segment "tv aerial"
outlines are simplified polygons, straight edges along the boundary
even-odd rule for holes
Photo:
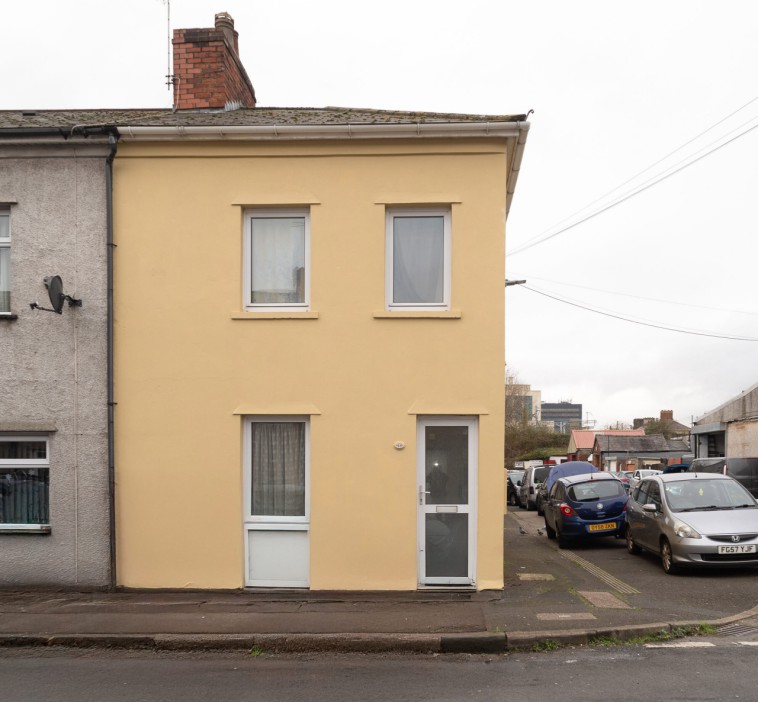
[[[43,281],[47,289],[52,309],[40,306],[36,301],[30,304],[31,309],[36,310],[50,311],[58,314],[62,314],[64,303],[68,302],[69,307],[82,307],[82,299],[76,299],[69,295],[63,292],[62,278],[58,275],[44,277]]]

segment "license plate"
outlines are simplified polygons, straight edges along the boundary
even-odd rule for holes
[[[722,545],[718,546],[718,554],[739,554],[756,553],[756,544],[750,545]]]
[[[608,523],[596,524],[592,524],[588,526],[588,531],[602,531],[615,530],[617,526],[615,522],[610,522]]]

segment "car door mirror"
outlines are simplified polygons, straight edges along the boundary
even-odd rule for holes
[[[649,503],[642,506],[643,511],[651,513],[655,513],[655,512],[659,511],[657,506],[653,503]]]

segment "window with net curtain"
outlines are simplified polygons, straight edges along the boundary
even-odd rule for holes
[[[252,492],[251,501],[252,515],[263,517],[305,517],[306,513],[305,475],[306,471],[305,422],[301,421],[284,422],[254,421],[251,424],[251,488]]]
[[[308,302],[307,269],[309,222],[308,212],[302,211],[274,211],[254,211],[248,218],[248,236],[249,295],[247,304],[254,307],[268,306],[281,307],[293,306],[304,307]]]
[[[0,436],[0,527],[18,525],[49,525],[49,468],[46,438],[25,438],[9,436]]]
[[[0,314],[10,312],[10,214],[8,209],[0,207]]]
[[[449,210],[398,210],[388,211],[388,260],[392,266],[388,281],[388,307],[420,307],[443,308],[448,305],[449,275]]]

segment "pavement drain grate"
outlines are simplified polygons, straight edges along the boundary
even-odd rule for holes
[[[718,629],[715,635],[721,637],[750,635],[754,635],[758,634],[758,628],[748,625],[732,624],[722,626]]]

